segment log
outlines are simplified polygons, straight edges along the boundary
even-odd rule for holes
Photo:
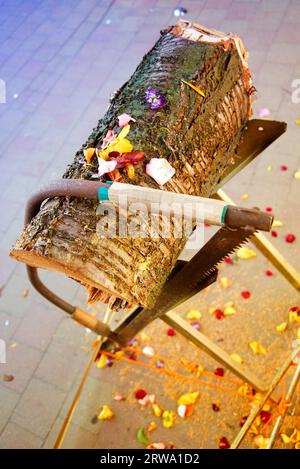
[[[119,132],[117,116],[125,112],[136,120],[130,123],[129,139],[135,150],[144,152],[144,159],[135,166],[134,176],[125,168],[118,170],[122,182],[193,195],[209,197],[225,169],[234,162],[235,151],[242,132],[251,114],[253,87],[247,64],[247,55],[241,40],[238,36],[207,29],[199,25],[181,21],[161,32],[161,36],[152,49],[145,56],[130,79],[120,88],[112,99],[109,108],[80,150],[76,153],[74,161],[62,177],[92,179],[97,175],[98,161],[94,157],[88,165],[84,160],[84,149],[96,147],[100,149],[107,132],[111,130]],[[38,214],[23,231],[10,253],[12,257],[29,265],[62,272],[85,285],[88,290],[90,302],[101,300],[107,302],[112,296],[123,302],[149,307],[153,305],[187,240],[186,236],[179,238],[124,237],[101,237],[96,231],[97,219],[96,215],[97,203],[90,200],[56,197],[46,202]],[[166,159],[176,171],[174,176],[161,187],[145,171],[146,164],[154,157]],[[156,88],[166,100],[161,109],[151,110],[145,100],[145,92],[150,87]],[[195,86],[203,92],[203,96],[185,82]],[[103,182],[109,178],[106,174],[100,178]]]

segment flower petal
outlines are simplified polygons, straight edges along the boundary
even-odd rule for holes
[[[117,165],[117,162],[115,161],[106,161],[101,158],[98,158],[98,174],[100,177],[105,174],[114,171]]]
[[[111,420],[114,415],[113,411],[112,410],[109,406],[105,405],[103,405],[102,409],[97,418],[100,420]]]
[[[242,247],[238,249],[237,254],[238,258],[245,260],[255,257],[256,257],[256,252],[251,249],[247,247]]]
[[[173,177],[175,173],[175,170],[166,159],[162,158],[152,158],[148,164],[146,166],[146,173],[155,180],[158,184],[162,186],[163,185]]]
[[[187,319],[190,320],[197,320],[201,318],[202,316],[201,312],[195,309],[191,309],[188,313],[187,315]]]
[[[195,403],[199,395],[199,392],[190,392],[182,395],[178,398],[177,403],[179,405],[190,405]]]
[[[135,122],[135,118],[134,120],[129,114],[125,113],[123,113],[117,117],[119,123],[119,127],[124,127],[131,121]]]
[[[287,322],[284,322],[276,326],[276,331],[279,332],[284,332],[287,328]]]
[[[267,353],[265,348],[258,342],[257,341],[253,341],[249,343],[249,345],[254,354],[258,354],[257,355],[261,354],[265,355]]]
[[[204,92],[197,87],[191,83],[184,80],[181,80],[181,81],[195,91],[200,95],[203,97],[205,97],[205,96]]]
[[[90,163],[95,153],[95,148],[88,148],[83,151],[87,164],[91,164]]]

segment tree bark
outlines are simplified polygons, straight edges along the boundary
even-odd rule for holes
[[[63,177],[93,179],[97,170],[97,161],[93,160],[90,166],[84,164],[83,150],[89,147],[100,147],[108,130],[118,131],[117,116],[126,112],[136,120],[128,136],[135,149],[145,152],[145,159],[135,167],[134,179],[129,179],[126,171],[121,171],[124,182],[166,190],[209,197],[224,170],[234,161],[234,154],[242,131],[250,115],[253,89],[247,65],[247,57],[241,40],[236,36],[205,29],[201,26],[185,22],[181,22],[163,31],[159,40],[142,61],[131,78],[116,93],[107,112],[79,151]],[[97,202],[72,198],[54,198],[45,203],[39,213],[24,230],[11,252],[11,256],[30,265],[60,271],[84,284],[89,290],[89,301],[108,301],[112,295],[128,302],[148,307],[152,306],[186,242],[187,237],[177,238],[116,238],[99,237],[96,232],[97,219],[96,214]],[[145,166],[152,157],[165,158],[176,170],[175,174],[162,188],[146,173]],[[148,87],[156,88],[166,99],[166,104],[160,110],[149,110],[144,97]],[[191,82],[206,94],[204,98],[181,81]]]

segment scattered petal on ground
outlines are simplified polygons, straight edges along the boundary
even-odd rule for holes
[[[265,355],[267,353],[266,350],[259,342],[255,341],[251,341],[249,344],[250,347],[253,352],[253,353],[258,355],[261,354]]]
[[[251,249],[247,247],[242,247],[238,249],[237,254],[238,258],[244,260],[250,259],[251,258],[256,257],[256,252]]]

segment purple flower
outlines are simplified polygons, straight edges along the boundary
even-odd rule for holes
[[[145,98],[147,103],[150,104],[150,108],[153,109],[159,109],[163,107],[166,103],[166,99],[154,88],[149,87],[151,88],[148,88],[145,94]]]

